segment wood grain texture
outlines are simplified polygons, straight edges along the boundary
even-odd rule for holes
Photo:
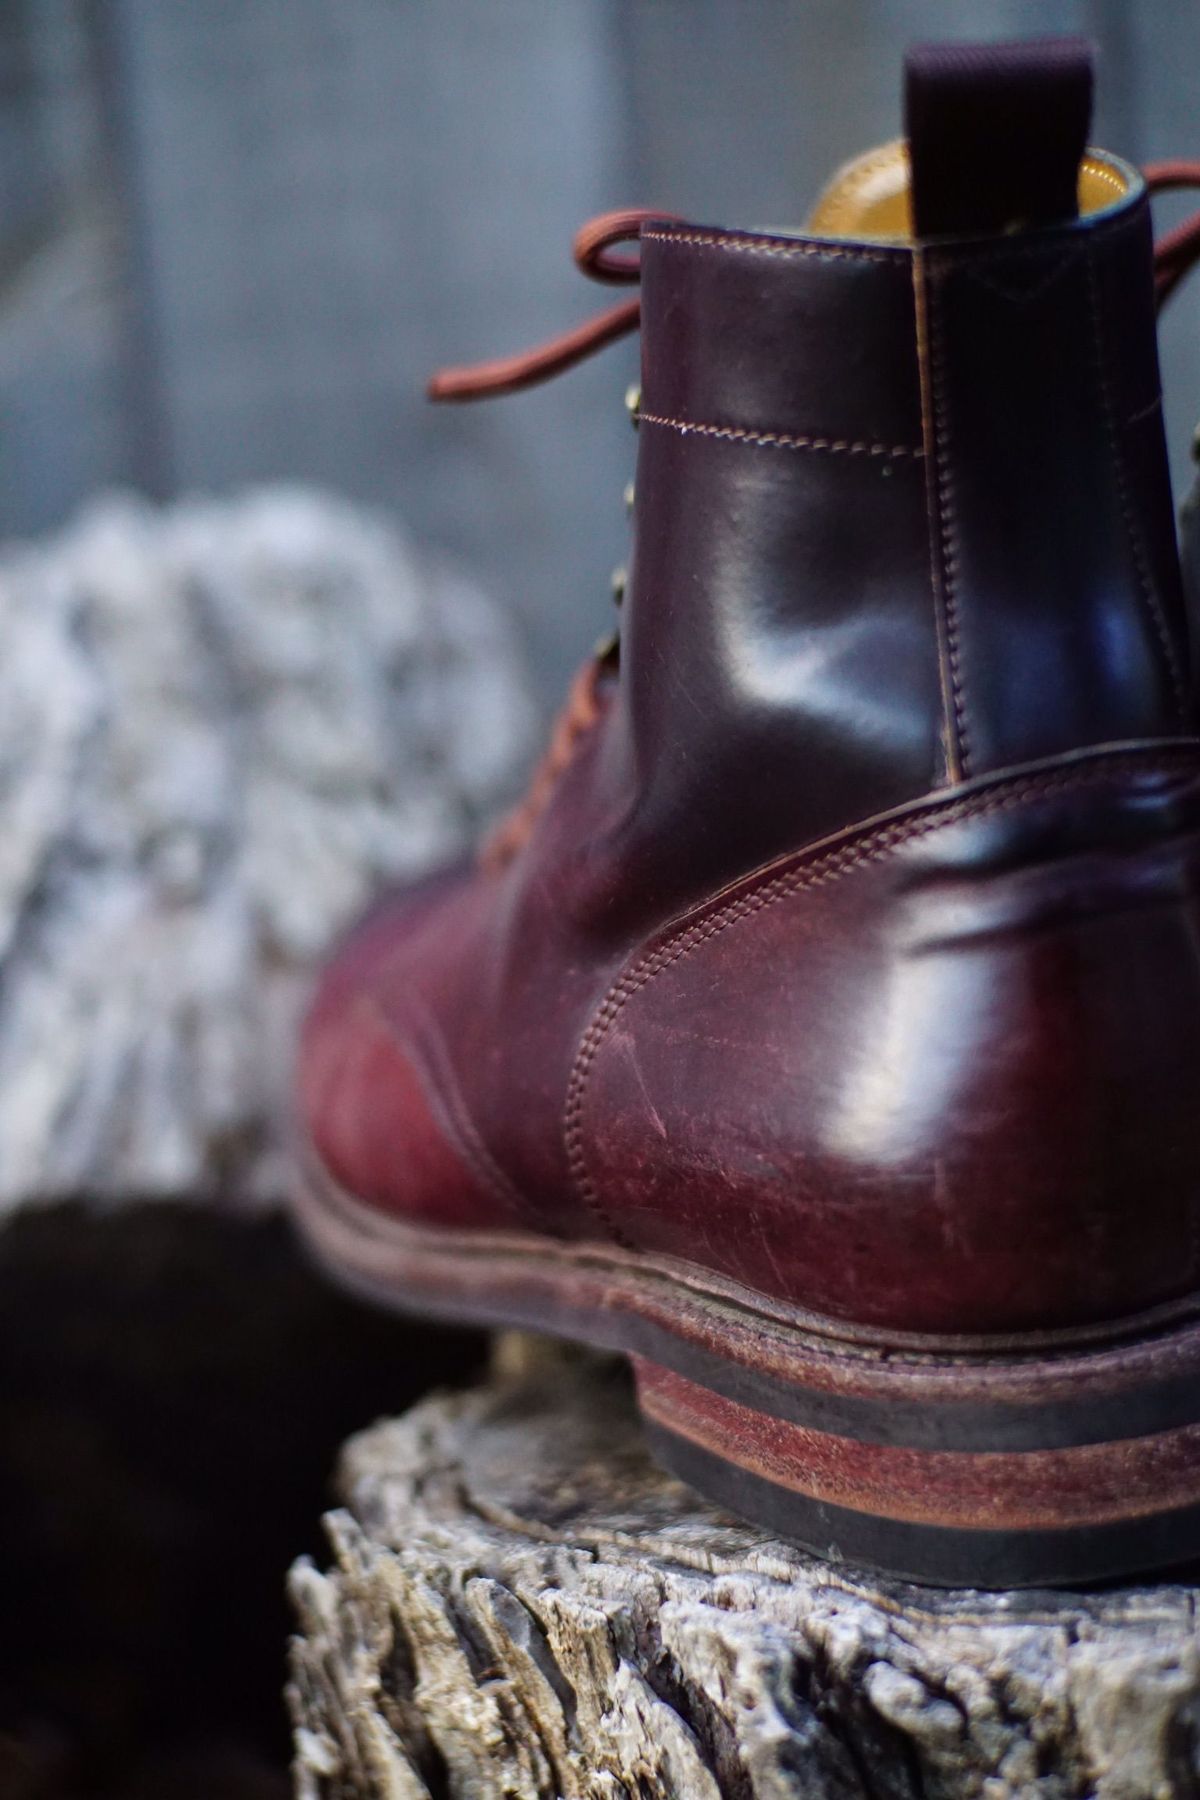
[[[886,1800],[946,1797],[1130,1800],[1195,1793],[1200,1783],[1200,1658],[1193,1586],[1166,1584],[1075,1595],[952,1594],[876,1583],[819,1563],[713,1510],[649,1461],[621,1367],[555,1351],[533,1356],[511,1347],[490,1383],[465,1395],[433,1398],[349,1442],[338,1481],[344,1505],[326,1521],[336,1560],[327,1574],[301,1562],[291,1576],[298,1621],[291,1684],[299,1800],[554,1796]]]
[[[534,724],[512,632],[477,588],[373,515],[311,490],[273,488],[228,501],[191,500],[160,510],[124,498],[100,501],[63,535],[0,557],[0,782],[5,828],[0,850],[0,1214],[22,1203],[80,1196],[125,1201],[162,1197],[276,1200],[284,1186],[283,1141],[297,1007],[329,939],[384,881],[411,877],[462,851],[521,776]]]

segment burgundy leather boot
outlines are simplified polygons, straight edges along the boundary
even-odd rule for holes
[[[1200,1553],[1200,769],[1192,646],[1181,593],[1160,412],[1146,183],[1120,159],[1085,148],[1091,75],[1078,45],[913,53],[908,70],[908,137],[844,169],[800,233],[744,231],[618,214],[581,237],[579,260],[602,278],[640,276],[642,347],[634,558],[617,652],[600,655],[581,680],[530,798],[477,861],[384,901],[332,962],[302,1045],[303,1228],[338,1271],[388,1302],[447,1318],[524,1324],[629,1352],[650,1433],[664,1461],[706,1494],[819,1552],[927,1581],[1004,1587],[1126,1574]],[[442,379],[445,397],[501,390],[553,371],[636,321],[635,300],[544,352]],[[611,247],[638,236],[639,262]]]

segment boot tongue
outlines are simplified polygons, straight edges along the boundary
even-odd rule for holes
[[[1070,38],[983,45],[954,43],[914,47],[906,59],[905,107],[907,139],[862,156],[839,173],[818,202],[809,229],[820,234],[907,241],[915,237],[974,236],[1065,222],[1113,202],[1112,172],[1085,156],[1091,114],[1093,57],[1086,39]]]

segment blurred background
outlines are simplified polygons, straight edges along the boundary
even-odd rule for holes
[[[1183,0],[507,0],[2,0],[0,37],[0,537],[52,529],[97,488],[130,484],[158,498],[284,478],[319,483],[353,499],[394,507],[427,543],[455,554],[520,622],[544,709],[608,618],[608,573],[625,549],[621,493],[634,450],[620,400],[637,354],[628,344],[530,396],[454,410],[427,407],[422,384],[434,366],[511,351],[561,329],[606,300],[573,272],[568,247],[577,224],[607,206],[647,203],[725,224],[794,224],[838,161],[899,131],[901,51],[912,38],[1089,31],[1101,48],[1096,140],[1136,160],[1200,152],[1200,6]],[[1179,297],[1165,327],[1168,416],[1178,483],[1187,481],[1190,432],[1200,405],[1200,289]]]

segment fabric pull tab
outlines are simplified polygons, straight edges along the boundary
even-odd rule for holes
[[[989,44],[946,43],[912,47],[905,62],[905,119],[910,158],[914,231],[918,237],[991,233],[1066,221],[1078,216],[1078,170],[1088,142],[1092,106],[1093,64],[1091,44],[1082,37]]]

